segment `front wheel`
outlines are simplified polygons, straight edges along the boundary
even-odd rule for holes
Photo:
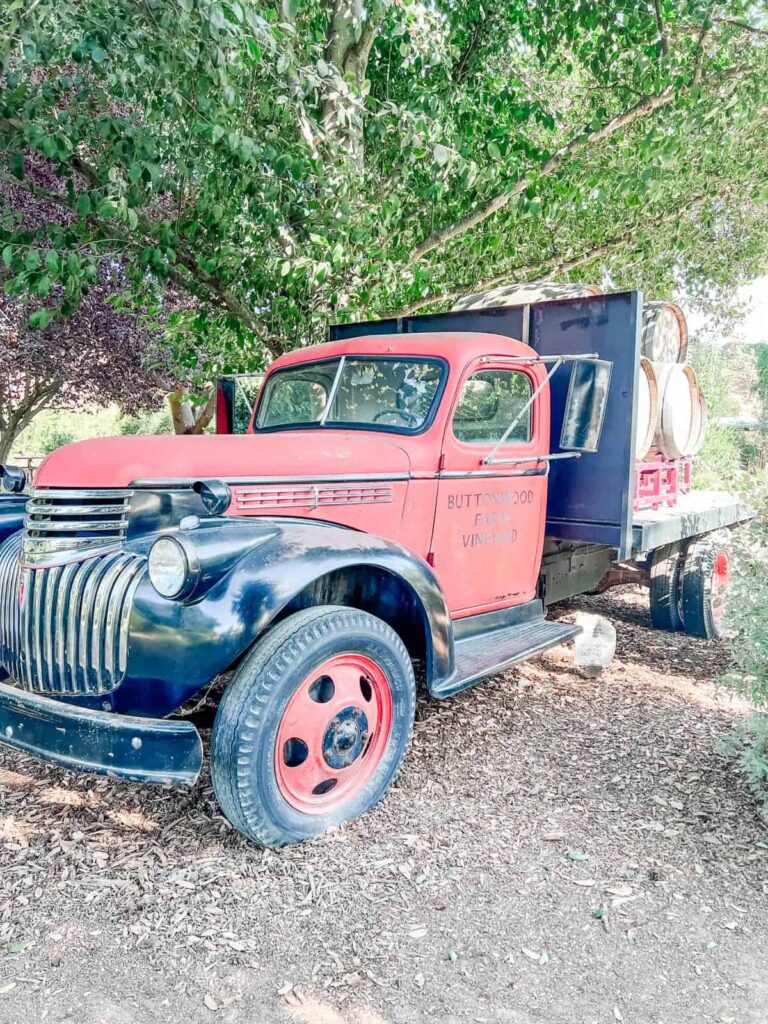
[[[328,606],[301,611],[284,620],[259,641],[237,671],[220,704],[214,725],[211,754],[213,787],[223,813],[236,828],[259,845],[277,847],[311,838],[342,822],[362,815],[383,797],[396,775],[412,736],[416,691],[412,664],[401,639],[385,622],[367,613],[342,607]]]

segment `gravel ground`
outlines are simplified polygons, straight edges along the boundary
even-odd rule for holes
[[[561,608],[567,618],[581,608],[609,615],[619,631],[617,658],[599,680],[587,679],[562,648],[444,703],[421,701],[413,747],[398,783],[383,804],[362,820],[312,843],[276,853],[250,847],[217,813],[207,775],[190,794],[141,788],[65,773],[6,750],[0,754],[0,1019],[1,1023],[144,1024],[174,1021],[256,1024],[403,1024],[421,1021],[663,1024],[768,1023],[768,832],[734,769],[716,753],[715,743],[745,708],[715,691],[712,680],[725,666],[719,646],[650,631],[644,595],[627,588]]]

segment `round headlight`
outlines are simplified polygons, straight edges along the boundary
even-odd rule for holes
[[[155,590],[162,596],[170,599],[178,597],[188,587],[189,563],[185,551],[179,543],[170,537],[162,537],[156,541],[150,549],[148,561],[148,570],[150,581]]]

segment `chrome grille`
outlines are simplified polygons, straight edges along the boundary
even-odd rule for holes
[[[12,535],[0,548],[0,663],[11,676],[20,679],[20,638],[21,634],[19,594],[20,582],[20,564],[19,557],[22,535],[20,531]]]
[[[26,532],[21,555],[26,566],[52,566],[122,547],[126,536],[132,490],[79,490],[37,489],[32,491],[30,500],[27,504]]]
[[[121,550],[78,562],[41,569],[22,568],[19,557],[22,541],[21,534],[16,534],[0,548],[0,662],[8,673],[32,692],[66,695],[100,695],[114,690],[122,680],[126,670],[128,654],[128,624],[135,592],[145,572],[146,557]]]

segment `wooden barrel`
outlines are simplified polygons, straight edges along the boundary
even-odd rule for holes
[[[643,304],[641,352],[643,356],[654,362],[664,363],[671,362],[684,363],[687,347],[687,327],[684,315],[680,307],[673,303],[651,301]]]
[[[641,357],[638,380],[636,424],[635,447],[635,458],[640,460],[645,458],[653,443],[656,432],[659,408],[658,399],[659,395],[657,379],[653,364],[646,357]]]
[[[602,290],[598,286],[544,281],[503,284],[490,290],[471,294],[460,299],[452,308],[456,310],[462,310],[500,306],[516,306],[557,299],[585,297],[602,294]]]
[[[654,443],[659,446],[666,459],[679,459],[692,453],[692,448],[698,439],[701,419],[699,400],[699,388],[694,370],[690,365],[671,362],[653,364],[657,382],[659,401],[659,413]]]
[[[708,424],[708,415],[706,401],[702,388],[698,388],[698,406],[699,410],[698,419],[698,427],[697,436],[692,441],[691,446],[690,455],[697,455],[702,449]]]

